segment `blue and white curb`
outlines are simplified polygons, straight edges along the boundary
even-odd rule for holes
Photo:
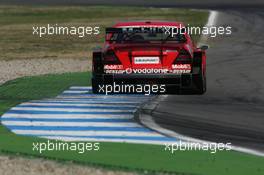
[[[24,103],[12,108],[1,117],[1,123],[14,133],[19,135],[30,136],[68,141],[88,141],[121,142],[134,143],[157,144],[164,144],[178,141],[177,139],[165,136],[139,124],[134,119],[134,113],[140,105],[152,99],[152,96],[136,95],[100,95],[92,94],[91,87],[70,87],[70,89],[65,91],[60,95],[55,98],[50,99],[36,100]]]

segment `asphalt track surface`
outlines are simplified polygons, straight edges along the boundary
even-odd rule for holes
[[[233,27],[233,34],[229,37],[209,39],[210,48],[207,53],[207,81],[208,85],[206,94],[201,96],[178,96],[169,96],[160,98],[156,107],[152,112],[153,119],[162,127],[175,131],[178,133],[200,139],[218,142],[230,142],[234,145],[252,149],[264,152],[264,55],[264,36],[263,32],[264,24],[264,10],[245,10],[243,11],[229,11],[219,12],[216,21],[216,25],[229,25]]]

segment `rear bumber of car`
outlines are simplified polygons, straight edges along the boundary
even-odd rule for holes
[[[173,94],[192,93],[194,88],[196,87],[195,80],[199,78],[199,74],[187,73],[189,74],[94,74],[92,79],[93,83],[97,84],[97,86],[104,85],[104,86],[108,85],[115,86],[116,84],[124,86],[135,85],[135,86],[140,85],[144,86],[145,85],[160,87],[161,87],[162,85],[165,90],[160,89],[154,92],[151,93],[154,94]],[[127,93],[129,92],[125,90],[124,91],[116,92],[114,93]],[[132,92],[130,91],[129,93],[137,93],[137,91]],[[140,91],[139,93],[145,93]],[[104,93],[104,91],[101,92]]]
[[[123,91],[122,87],[131,86],[147,85],[149,86],[158,87],[158,91],[153,92],[153,94],[191,94],[195,93],[195,89],[199,89],[204,78],[202,71],[202,57],[196,58],[196,56],[192,59],[188,59],[184,58],[185,61],[180,60],[171,62],[173,63],[169,66],[159,65],[159,63],[155,61],[156,56],[149,57],[140,55],[139,57],[132,55],[131,60],[127,61],[130,65],[126,67],[117,58],[106,63],[105,59],[102,59],[102,55],[100,52],[96,53],[95,51],[93,59],[93,74],[92,81],[93,87],[95,93],[104,93],[104,91],[98,91],[101,87],[105,87],[116,86],[117,84],[122,86],[120,92],[117,93],[134,93],[130,91]],[[197,92],[201,94],[205,91],[203,89],[202,93]],[[160,56],[158,60],[161,61]],[[138,58],[138,60],[134,59]]]

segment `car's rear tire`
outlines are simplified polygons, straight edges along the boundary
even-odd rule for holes
[[[194,86],[194,90],[193,88],[195,94],[204,94],[206,91],[207,86],[206,83],[206,75],[204,70],[203,72],[202,65],[202,55],[198,54],[200,55],[195,55],[193,62],[193,70],[195,70],[195,72],[193,72],[193,78],[192,82]]]
[[[92,79],[92,92],[95,94],[99,94],[99,84],[100,84],[98,80],[93,78]]]
[[[99,85],[102,83],[100,78],[98,78],[103,72],[103,66],[102,57],[102,53],[99,49],[99,51],[94,51],[93,54],[93,64],[92,79],[91,78],[92,82],[92,91],[94,94],[98,94],[99,92]]]
[[[193,77],[193,82],[195,86],[194,92],[196,93],[194,94],[204,94],[206,91],[206,77],[203,75],[201,74]]]

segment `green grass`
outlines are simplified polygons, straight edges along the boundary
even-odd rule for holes
[[[260,175],[264,174],[264,158],[231,151],[229,152],[218,152],[214,155],[204,151],[188,151],[184,152],[178,151],[174,154],[164,151],[164,146],[135,144],[117,143],[101,143],[100,147],[100,151],[94,152],[87,152],[84,154],[79,154],[75,152],[61,152],[57,151],[45,152],[42,154],[32,150],[32,143],[38,141],[38,142],[47,140],[32,137],[18,136],[10,132],[4,127],[0,125],[0,151],[4,154],[20,154],[28,156],[39,157],[64,161],[74,161],[86,165],[104,167],[112,169],[121,169],[131,171],[137,171],[144,172],[145,169],[152,175],[154,171],[165,172],[176,172],[188,174],[219,175]],[[0,86],[0,116],[11,107],[25,101],[50,97],[53,97],[59,94],[64,90],[73,85],[78,86],[86,86],[90,84],[90,73],[68,73],[66,74],[41,76],[20,78],[6,83]]]
[[[109,27],[118,22],[122,21],[145,20],[164,20],[179,21],[196,26],[202,26],[207,22],[208,12],[204,11],[198,11],[182,9],[149,8],[137,7],[125,7],[111,6],[107,7],[101,6],[76,6],[72,7],[60,6],[55,7],[41,6],[0,6],[0,53],[1,51],[0,60],[42,58],[69,58],[84,59],[91,58],[91,52],[94,47],[102,44],[104,37],[104,28]],[[60,35],[46,36],[40,38],[36,35],[32,35],[33,30],[32,27],[43,26],[47,26],[47,24],[53,25],[58,24],[58,26],[89,26],[93,27],[98,26],[100,27],[100,34],[97,36],[87,36],[83,38],[76,36]],[[200,36],[194,36],[196,41]]]

